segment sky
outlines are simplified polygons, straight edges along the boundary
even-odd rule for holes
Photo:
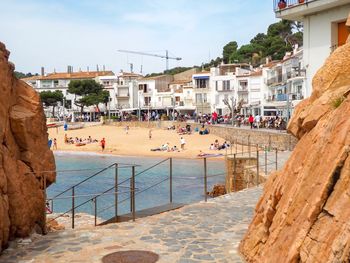
[[[144,52],[154,54],[165,55],[165,50],[169,50],[169,55],[175,57],[182,57],[181,61],[169,60],[170,67],[199,65],[222,55],[222,47],[230,41],[237,41],[239,45],[248,43],[257,33],[266,32],[268,25],[277,21],[272,10],[272,1],[266,0],[135,0],[58,0],[0,0],[1,4],[0,15],[0,39],[11,53],[10,59],[16,66],[17,71],[25,72],[40,73],[40,68],[44,67],[46,73],[67,71],[67,65],[73,66],[74,71],[91,69],[95,71],[98,64],[101,71],[104,64],[106,69],[111,70],[116,73],[122,70],[130,72],[130,62],[134,67],[134,72],[140,73],[142,65],[142,74],[165,71],[165,59],[149,56],[144,56],[117,52],[121,49]]]

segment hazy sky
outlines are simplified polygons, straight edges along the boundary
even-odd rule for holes
[[[164,54],[167,48],[172,56],[182,57],[182,61],[170,60],[170,67],[199,65],[203,62],[221,55],[223,46],[230,41],[235,40],[241,45],[246,43],[259,32],[266,32],[267,26],[275,21],[271,0],[132,0],[102,0],[98,1],[88,0],[1,0],[0,19],[0,41],[4,43],[11,52],[10,60],[16,64],[16,70],[24,72],[40,72],[40,67],[44,66],[46,72],[59,71],[66,71],[68,65],[72,65],[75,70],[81,69],[85,71],[88,65],[91,70],[95,70],[98,64],[116,72],[122,70],[129,71],[129,63],[134,63],[134,72],[139,72],[142,64],[144,73],[164,71],[165,67],[165,60],[159,58],[119,53],[117,49],[125,49],[160,54]]]

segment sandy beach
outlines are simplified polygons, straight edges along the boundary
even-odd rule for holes
[[[215,154],[219,153],[224,155],[226,151],[209,150],[210,145],[217,139],[221,145],[225,140],[212,134],[204,135],[199,135],[197,132],[190,135],[180,135],[174,130],[152,129],[152,139],[149,139],[149,129],[145,128],[130,127],[127,135],[124,127],[119,127],[103,125],[101,126],[88,127],[81,129],[64,131],[63,127],[47,129],[51,139],[57,138],[57,150],[62,151],[80,151],[102,153],[100,141],[105,138],[106,142],[106,146],[103,153],[108,154],[127,156],[171,157],[178,158],[197,158],[197,155],[202,151],[206,153]],[[90,136],[99,142],[87,144],[83,146],[77,146],[74,144],[68,144],[64,143],[64,137],[66,133],[68,137],[87,139]],[[179,150],[170,152],[164,151],[151,151],[151,149],[159,147],[167,142],[172,148],[175,144]],[[180,140],[182,136],[186,140],[185,150],[180,150]]]

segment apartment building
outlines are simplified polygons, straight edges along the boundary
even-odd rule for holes
[[[277,18],[295,21],[301,21],[304,25],[304,36],[303,38],[304,54],[303,60],[306,71],[306,97],[310,96],[312,89],[312,79],[316,72],[323,64],[328,56],[338,47],[345,43],[349,33],[345,25],[346,20],[350,12],[350,4],[349,0],[285,0],[287,1],[274,0],[274,10]],[[281,4],[281,2],[285,2],[285,4]]]
[[[211,100],[212,94],[212,89],[210,85],[210,81],[211,73],[208,71],[202,71],[204,72],[197,73],[192,75],[193,96],[194,100],[194,105],[196,109],[196,113],[199,114],[199,113],[204,114],[210,114],[212,111],[215,102]]]
[[[142,109],[147,110],[151,108],[156,109],[173,108],[172,97],[173,97],[169,88],[169,84],[173,81],[173,76],[169,75],[161,75],[159,76],[143,78],[138,80],[138,107]]]
[[[295,107],[300,101],[306,97],[307,91],[306,76],[303,64],[303,50],[295,50],[293,54],[290,53],[286,55],[282,61],[273,62],[263,68],[263,76],[264,82],[267,88],[267,92],[263,92],[265,101],[264,103],[263,110],[265,116],[278,115],[289,119]]]

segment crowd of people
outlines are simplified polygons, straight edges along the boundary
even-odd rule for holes
[[[223,150],[229,148],[230,146],[225,140],[223,144],[220,144],[217,138],[214,142],[214,143],[211,144],[209,148],[209,150]]]
[[[65,134],[64,141],[65,144],[75,144],[77,146],[83,146],[87,144],[93,143],[97,143],[99,141],[96,139],[94,139],[90,136],[87,137],[89,138],[82,138],[74,137],[76,138],[70,137],[68,137],[67,134]]]

